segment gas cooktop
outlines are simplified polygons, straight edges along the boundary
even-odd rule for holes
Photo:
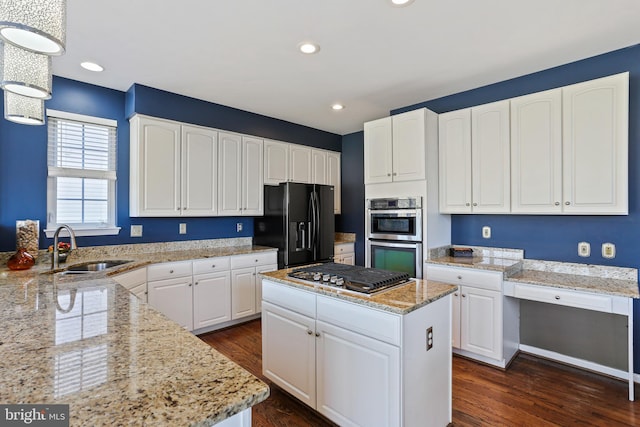
[[[337,289],[341,289],[361,294],[372,295],[409,282],[410,276],[406,273],[392,271],[373,268],[368,268],[343,264],[328,263],[299,268],[290,272],[287,276],[312,283],[316,285]]]

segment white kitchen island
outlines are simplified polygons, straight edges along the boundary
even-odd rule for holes
[[[262,320],[263,374],[289,393],[331,420],[342,426],[445,426],[451,422],[451,295],[458,287],[437,282],[417,280],[374,296],[364,296],[314,286],[287,276],[288,269],[262,274],[263,309]]]

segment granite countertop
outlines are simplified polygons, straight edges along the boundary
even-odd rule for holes
[[[426,261],[430,264],[481,269],[503,272],[504,280],[508,281],[575,290],[631,298],[640,298],[637,270],[630,268],[616,267],[538,260],[524,259],[522,250],[494,248],[473,247],[475,257],[468,258],[447,256],[447,247],[430,249],[431,258]]]
[[[373,296],[360,295],[310,284],[287,276],[292,269],[285,269],[272,272],[261,273],[260,276],[276,282],[351,302],[402,315],[407,314],[456,291],[459,288],[455,285],[413,278],[409,284],[397,287]]]
[[[0,269],[0,370],[3,374],[0,383],[0,403],[25,403],[70,404],[70,425],[212,425],[264,400],[270,395],[268,386],[187,331],[136,297],[108,276],[137,268],[151,263],[246,253],[274,249],[248,246],[239,248],[216,248],[148,254],[136,254],[133,262],[103,272],[84,275],[48,274],[46,262],[30,270],[16,272]],[[92,259],[130,259],[115,251],[108,256]],[[71,263],[92,260],[86,256]]]

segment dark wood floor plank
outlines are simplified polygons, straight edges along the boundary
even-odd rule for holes
[[[627,383],[521,353],[506,372],[459,357],[453,357],[453,427],[513,426],[549,427],[556,426],[640,426],[640,403],[627,401]],[[267,383],[271,388],[271,396],[264,402],[253,407],[253,427],[329,427],[333,424],[271,383],[262,376],[261,351],[261,324],[259,319],[234,327],[199,336],[201,339]]]

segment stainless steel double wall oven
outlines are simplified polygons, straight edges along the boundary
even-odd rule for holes
[[[367,200],[366,229],[367,239],[365,255],[366,266],[388,270],[406,272],[412,277],[422,278],[422,202],[420,197],[403,197],[401,198],[379,198]]]

